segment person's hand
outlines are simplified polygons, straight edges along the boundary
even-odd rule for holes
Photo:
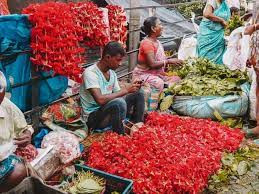
[[[226,23],[228,22],[224,20],[223,19],[221,23],[224,28],[226,27],[228,23]]]
[[[136,84],[142,84],[143,82],[144,81],[140,79],[136,79],[131,83]]]
[[[175,65],[179,66],[183,64],[183,61],[179,59],[175,58],[171,58],[173,59],[168,59],[167,62],[168,65]]]
[[[257,76],[258,78],[259,76],[259,67],[255,66],[254,69]]]
[[[28,130],[24,131],[19,137],[13,139],[15,140],[14,143],[19,146],[19,145],[23,145],[25,146],[31,143],[31,132]]]
[[[127,86],[126,89],[128,93],[134,93],[138,91],[141,87],[141,84],[137,82],[134,81],[131,85]]]

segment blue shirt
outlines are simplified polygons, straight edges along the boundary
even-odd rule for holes
[[[85,70],[83,74],[83,82],[80,88],[80,93],[79,91],[81,103],[84,113],[89,114],[99,109],[100,105],[96,102],[91,94],[88,89],[95,88],[99,88],[102,94],[104,95],[119,91],[120,89],[116,73],[112,70],[109,70],[110,74],[110,78],[108,82],[107,80],[101,71],[96,64],[91,66],[86,69]]]

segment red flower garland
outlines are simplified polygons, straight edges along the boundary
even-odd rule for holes
[[[38,153],[37,149],[31,144],[26,145],[28,146],[22,147],[18,147],[15,152],[16,155],[21,157],[28,162],[31,162],[32,161],[37,157]]]
[[[137,193],[197,193],[201,191],[207,186],[208,178],[220,168],[221,164],[220,162],[223,151],[235,151],[239,146],[244,136],[242,132],[238,129],[234,130],[215,122],[209,120],[189,118],[182,118],[175,116],[155,113],[151,113],[147,118],[146,123],[142,128],[131,137],[118,135],[114,133],[108,133],[103,141],[93,143],[90,149],[87,165],[114,174],[128,178],[133,179],[134,183],[134,192]]]
[[[109,19],[110,31],[110,39],[113,41],[117,41],[124,45],[126,48],[127,34],[127,24],[126,13],[122,7],[115,5],[109,5],[106,7],[108,10]]]
[[[48,2],[41,4],[33,4],[23,10],[23,14],[29,14],[29,20],[33,26],[31,33],[31,44],[32,52],[33,56],[31,58],[32,64],[37,65],[40,69],[48,71],[52,70],[56,73],[62,75],[67,76],[76,81],[81,82],[82,69],[80,66],[84,60],[82,56],[84,49],[79,46],[79,41],[81,37],[77,36],[78,29],[76,25],[74,25],[74,15],[70,12],[70,8],[68,4],[56,2]]]
[[[109,37],[107,33],[106,33],[108,26],[106,26],[104,22],[104,18],[102,10],[97,7],[97,5],[92,2],[81,2],[77,3],[70,3],[71,10],[74,15],[75,19],[75,22],[81,30],[79,33],[83,38],[83,42],[84,42],[86,46],[92,47],[99,46],[103,46],[108,43],[109,39]]]

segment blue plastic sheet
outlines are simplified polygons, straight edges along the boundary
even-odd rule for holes
[[[32,97],[31,92],[31,85],[24,86],[11,89],[11,85],[22,83],[32,80],[31,79],[30,46],[30,31],[31,27],[26,15],[10,15],[8,16],[0,16],[0,56],[2,56],[0,62],[0,70],[5,74],[7,81],[8,86],[6,91],[11,93],[11,101],[17,105],[23,112],[31,108],[31,101]],[[56,100],[62,95],[67,88],[68,84],[68,79],[62,76],[58,76],[53,78],[45,80],[40,81],[39,86],[39,104],[44,105]],[[52,75],[52,72],[38,72],[38,75],[44,77]]]
[[[39,133],[36,135],[34,137],[32,141],[36,148],[41,148],[41,143],[43,139],[50,131],[49,129],[45,128],[41,128]]]

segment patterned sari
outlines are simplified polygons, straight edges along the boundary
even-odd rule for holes
[[[200,24],[200,31],[197,38],[197,47],[198,57],[203,57],[213,61],[214,63],[219,64],[223,64],[223,55],[226,49],[225,41],[224,36],[224,27],[218,22],[214,22],[205,18],[204,18]],[[228,21],[230,17],[230,10],[225,1],[226,0],[222,0],[222,2],[218,8],[214,11],[214,15],[222,18],[226,21]]]
[[[152,87],[159,90],[160,92],[163,90],[164,86],[164,84],[168,84],[168,85],[172,84],[172,83],[180,80],[181,79],[177,76],[166,76],[165,71],[164,73],[164,68],[156,69],[144,69],[137,67],[136,67],[133,72],[133,80],[135,79],[139,79],[143,80],[147,83]],[[167,59],[165,54],[163,46],[159,40],[158,42],[158,46],[157,50],[155,54],[155,61],[163,61]]]

